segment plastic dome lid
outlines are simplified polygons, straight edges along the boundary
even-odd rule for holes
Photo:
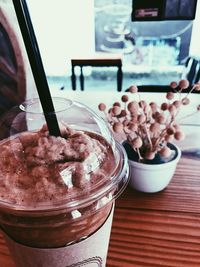
[[[62,98],[53,98],[54,105],[62,136],[60,137],[49,136],[47,128],[45,125],[45,118],[38,99],[34,99],[26,102],[8,112],[3,121],[8,124],[7,118],[9,119],[10,127],[9,137],[1,141],[2,158],[0,162],[1,171],[0,176],[0,183],[3,189],[0,199],[0,206],[11,209],[16,212],[30,211],[45,212],[54,210],[55,212],[61,209],[68,211],[87,207],[92,205],[96,209],[100,208],[117,197],[122,192],[128,181],[128,162],[126,154],[122,146],[115,142],[107,125],[99,116],[86,106],[81,103]],[[7,169],[7,174],[5,179],[5,173]]]

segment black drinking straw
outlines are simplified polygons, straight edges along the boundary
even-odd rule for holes
[[[60,132],[51,96],[44,69],[39,49],[30,16],[27,5],[26,0],[13,0],[13,3],[22,35],[27,52],[30,64],[33,74],[38,93],[43,110],[46,121],[49,131],[50,135],[60,136]]]

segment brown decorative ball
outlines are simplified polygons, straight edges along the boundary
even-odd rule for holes
[[[161,110],[165,111],[166,110],[168,109],[168,104],[166,103],[162,103],[161,106]]]
[[[175,132],[174,136],[176,140],[180,141],[184,139],[185,137],[185,135],[183,131],[179,130],[180,131]]]
[[[120,107],[121,106],[120,102],[116,102],[113,104],[113,108],[115,106],[119,106]]]
[[[128,102],[129,99],[127,95],[123,95],[121,98],[122,102],[126,102],[124,103]]]
[[[132,113],[134,113],[135,112],[136,114],[139,108],[139,106],[137,102],[136,101],[132,101],[128,103],[127,109]]]
[[[166,146],[162,148],[159,152],[159,154],[163,157],[169,157],[171,155],[171,151],[169,147]]]
[[[105,111],[106,109],[106,105],[103,103],[101,103],[98,105],[98,109],[101,111]]]
[[[181,105],[181,101],[177,100],[176,100],[171,104],[173,105],[177,108],[179,108]]]
[[[187,89],[189,86],[189,81],[184,79],[183,79],[179,81],[179,87],[182,89]]]
[[[114,116],[116,116],[120,115],[121,111],[121,107],[117,106],[115,106],[112,108],[112,112]]]
[[[175,129],[171,126],[169,128],[168,127],[166,131],[168,135],[173,135],[175,133]]]
[[[188,97],[184,97],[181,101],[183,105],[187,105],[191,102],[190,101]]]
[[[157,111],[154,113],[153,113],[152,117],[156,120],[157,117],[160,116],[161,113]]]
[[[123,124],[120,122],[115,122],[113,125],[113,131],[117,133],[122,133],[123,131]]]
[[[168,100],[172,100],[174,97],[174,93],[172,92],[167,92],[166,97]]]
[[[178,85],[177,82],[174,81],[170,83],[170,87],[174,89],[177,88]]]
[[[171,104],[172,105],[169,105],[168,109],[171,115],[173,115],[176,111],[177,110],[175,105]]]
[[[133,85],[129,87],[128,90],[130,93],[137,93],[138,91],[138,90],[137,86],[136,86]]]
[[[131,143],[133,147],[133,148],[137,149],[141,147],[143,143],[141,138],[139,136],[135,138],[131,141]]]
[[[145,152],[145,158],[148,160],[153,160],[155,156],[155,152],[150,151],[146,151],[148,152]]]
[[[156,117],[156,121],[160,124],[163,124],[165,121],[165,116],[162,114],[161,114]]]

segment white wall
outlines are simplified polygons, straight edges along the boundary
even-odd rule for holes
[[[95,52],[95,36],[94,13],[94,0],[38,0],[27,0],[29,7],[34,27],[38,41],[44,65],[47,75],[71,75],[70,64],[70,59],[77,55],[83,55]],[[189,54],[200,57],[199,33],[200,25],[200,1],[197,1],[197,11],[193,26],[192,37]]]
[[[191,41],[189,53],[191,56],[195,56],[200,58],[200,51],[199,38],[200,32],[199,34],[200,28],[200,1],[197,1],[197,6],[196,15],[195,19],[193,23],[193,27]]]
[[[93,0],[58,0],[54,1],[46,0],[29,0],[27,1],[33,24],[38,41],[45,69],[47,75],[65,75],[71,71],[69,68],[70,64],[69,63],[71,58],[77,55],[82,55],[94,52],[95,46],[94,23],[94,5]]]

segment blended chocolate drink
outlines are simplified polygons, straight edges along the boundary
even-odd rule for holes
[[[57,137],[49,135],[48,128],[44,125],[37,130],[30,129],[31,119],[27,123],[27,131],[22,132],[5,139],[0,142],[0,149],[1,153],[0,164],[0,223],[3,230],[9,238],[22,245],[35,248],[53,249],[66,247],[81,243],[94,235],[105,223],[110,214],[114,204],[114,200],[121,192],[126,184],[128,179],[127,160],[123,148],[118,144],[110,142],[96,131],[88,130],[84,120],[84,126],[77,126],[77,122],[70,126],[62,120],[60,124],[61,136]],[[67,108],[70,115],[70,108],[79,110],[81,104],[71,103]],[[46,266],[48,265],[38,263],[32,266]],[[83,266],[81,265],[72,265],[69,259],[69,265],[62,266]]]

